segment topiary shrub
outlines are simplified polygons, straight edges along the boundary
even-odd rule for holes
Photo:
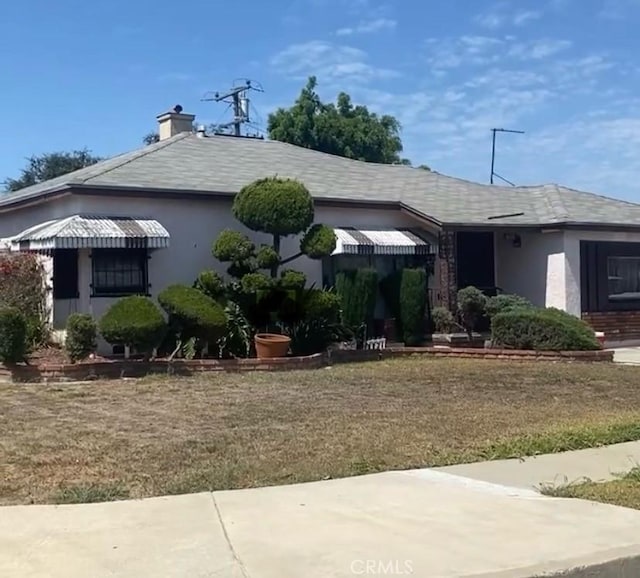
[[[91,315],[76,313],[69,316],[67,320],[66,326],[65,349],[71,361],[74,362],[86,359],[90,354],[94,352],[97,346],[96,340],[97,336],[97,324]]]
[[[98,326],[100,334],[109,343],[113,345],[125,345],[147,356],[162,342],[167,330],[167,325],[161,312],[150,298],[142,296],[129,296],[121,299],[112,305],[100,320]],[[192,289],[197,293],[206,297],[199,291]]]
[[[224,332],[227,320],[224,308],[220,304],[196,289],[182,285],[172,285],[163,290],[158,296],[158,301],[169,317],[169,323],[172,329],[179,334],[182,341],[194,337],[213,344]]]
[[[468,286],[458,291],[457,298],[457,306],[459,315],[463,326],[471,338],[471,336],[480,318],[486,313],[487,299],[485,295],[478,289],[472,286]]]
[[[24,361],[27,351],[28,328],[25,317],[19,310],[10,307],[0,308],[0,361],[6,363],[15,363]]]
[[[305,287],[306,283],[306,275],[301,272],[289,269],[281,272],[279,283],[280,287],[290,290],[301,290]]]
[[[593,331],[584,321],[562,311],[550,309],[516,309],[495,315],[492,322],[492,342],[494,346],[499,347],[523,350],[556,351],[591,350],[599,349],[600,347]]]
[[[321,319],[325,319],[330,323],[336,323],[340,320],[341,308],[341,301],[336,292],[328,290],[310,289],[306,298],[304,316],[305,320]]]
[[[514,294],[501,294],[487,299],[486,311],[487,315],[491,318],[500,313],[517,309],[530,309],[534,308],[533,304],[525,298]]]
[[[425,314],[427,302],[427,275],[425,269],[414,269],[406,268],[402,272],[400,291],[400,301],[401,319],[403,330],[403,340],[408,345],[416,345],[423,341],[424,337]]]
[[[226,291],[224,280],[220,274],[212,270],[201,271],[194,283],[194,287],[206,295],[215,300],[223,299]]]
[[[432,312],[432,320],[436,333],[449,333],[456,330],[457,326],[454,317],[450,310],[444,307],[435,307]]]
[[[362,268],[339,273],[336,277],[336,291],[340,299],[342,312],[342,320],[345,326],[353,330],[357,330],[363,326],[370,328],[374,320],[377,291],[377,272],[373,269]]]

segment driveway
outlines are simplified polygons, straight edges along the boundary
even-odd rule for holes
[[[512,488],[429,470],[414,470],[287,486],[208,493],[99,504],[60,506],[13,506],[0,509],[0,576],[27,578],[96,578],[185,577],[318,578],[386,575],[428,577],[525,577],[574,570],[565,576],[640,576],[640,511],[580,501],[544,497],[532,490]]]
[[[614,351],[614,362],[621,363],[633,365],[640,365],[640,347],[623,347],[621,348],[616,348]]]

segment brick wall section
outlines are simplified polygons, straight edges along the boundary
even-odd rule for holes
[[[483,359],[499,359],[513,361],[609,362],[613,361],[613,351],[543,352],[489,349],[426,348],[404,348],[380,350],[335,351],[328,355],[319,354],[306,357],[262,360],[258,359],[226,360],[177,360],[173,361],[159,360],[150,362],[126,360],[67,365],[28,366],[20,365],[9,367],[0,364],[0,382],[62,382],[85,381],[99,379],[120,379],[126,377],[142,377],[149,374],[186,375],[209,372],[277,371],[318,369],[332,364],[374,361],[413,356],[445,357]]]
[[[592,326],[594,330],[604,332],[607,341],[617,341],[640,340],[640,311],[612,311],[608,312],[583,313],[582,318]]]
[[[456,232],[444,231],[439,234],[439,245],[437,262],[439,285],[437,289],[440,299],[440,305],[453,311],[455,309],[457,288],[456,267]]]

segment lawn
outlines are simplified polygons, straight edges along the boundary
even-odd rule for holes
[[[600,502],[637,509],[640,509],[640,467],[637,467],[613,481],[598,483],[588,481],[570,484],[562,486],[545,488],[542,493],[557,497],[576,498]]]
[[[151,377],[146,379],[61,385],[0,385],[0,504],[91,501],[288,483],[339,477],[397,468],[411,468],[547,452],[640,439],[640,368],[608,365],[559,364],[417,358],[332,367],[313,372],[216,374],[185,378]]]

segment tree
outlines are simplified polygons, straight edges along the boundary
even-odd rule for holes
[[[160,138],[159,133],[155,132],[151,132],[149,133],[143,137],[142,142],[146,145],[150,145],[159,142]]]
[[[86,149],[69,152],[55,152],[31,156],[27,161],[27,165],[21,172],[21,176],[17,179],[7,178],[5,182],[6,189],[9,191],[15,191],[74,171],[94,164],[103,159],[94,156]]]
[[[214,243],[213,254],[219,261],[231,263],[228,271],[233,276],[239,278],[248,277],[253,283],[255,274],[260,269],[269,269],[273,279],[278,278],[279,267],[304,255],[316,260],[331,254],[335,248],[336,240],[333,230],[325,225],[313,224],[314,216],[313,200],[309,192],[303,184],[294,180],[288,180],[276,178],[264,178],[256,181],[244,187],[235,197],[232,209],[233,215],[244,225],[253,231],[269,234],[272,238],[272,245],[263,245],[257,248],[251,240],[241,232],[230,230],[223,231]],[[299,252],[286,258],[281,257],[281,239],[292,235],[302,235]]]
[[[317,85],[316,77],[311,76],[292,107],[285,109],[281,108],[268,116],[268,135],[272,139],[323,152],[353,159],[371,162],[390,164],[411,164],[398,154],[403,150],[400,134],[401,126],[397,119],[389,115],[380,116],[369,111],[366,106],[353,104],[349,95],[343,92],[338,95],[336,104],[327,104],[322,102],[315,90]]]

